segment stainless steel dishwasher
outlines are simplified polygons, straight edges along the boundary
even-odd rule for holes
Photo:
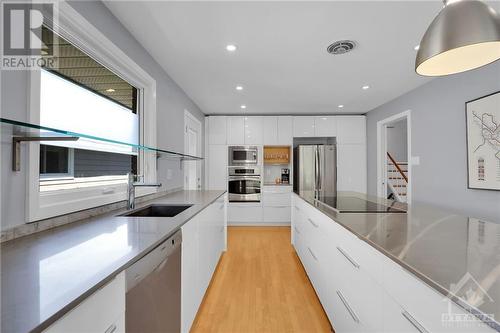
[[[182,235],[180,230],[173,235],[126,270],[126,282],[127,286],[126,301],[126,333],[139,333],[180,332],[181,320],[181,249]]]

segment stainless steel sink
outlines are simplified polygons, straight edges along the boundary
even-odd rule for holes
[[[186,205],[165,205],[155,204],[149,206],[134,210],[135,211],[125,213],[119,216],[142,217],[173,217],[184,211],[192,206],[192,204]]]

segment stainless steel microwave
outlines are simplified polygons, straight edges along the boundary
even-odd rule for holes
[[[229,166],[248,165],[256,165],[258,162],[258,148],[254,146],[229,146],[228,150],[229,154],[228,158]]]

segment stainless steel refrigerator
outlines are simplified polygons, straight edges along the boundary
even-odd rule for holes
[[[336,197],[337,193],[337,158],[336,145],[315,145],[308,144],[304,145],[299,145],[294,148],[294,192],[307,191],[314,191],[317,197],[323,196],[332,197]]]

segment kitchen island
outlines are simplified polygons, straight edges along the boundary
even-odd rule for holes
[[[367,200],[407,211],[407,213],[341,213],[316,199],[313,192],[301,192],[292,196],[292,241],[305,268],[332,323],[338,331],[350,330],[373,331],[396,331],[415,330],[425,332],[484,332],[499,331],[500,305],[500,224],[447,213],[435,207],[418,203],[410,206],[353,192],[341,192],[339,196]],[[346,318],[340,313],[345,309]]]
[[[173,217],[133,217],[119,216],[124,210],[118,211],[5,242],[1,246],[1,331],[7,333],[39,332],[45,329],[111,282],[127,268],[155,248],[216,201],[224,200],[225,191],[178,191],[139,205],[144,207],[153,204],[192,204],[192,206]],[[114,307],[113,300],[108,300]]]

